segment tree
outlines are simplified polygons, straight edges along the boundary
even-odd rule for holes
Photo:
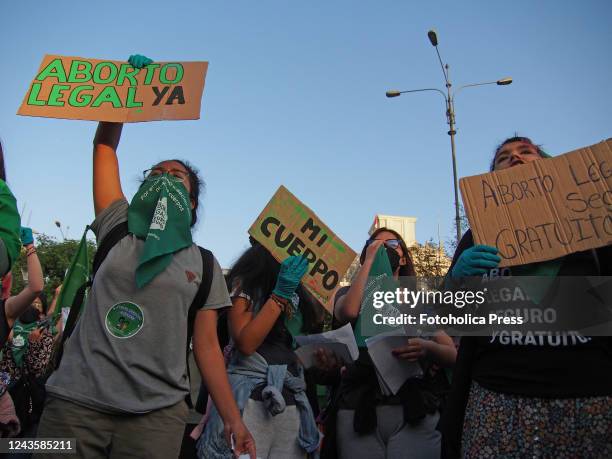
[[[40,260],[45,281],[44,292],[49,302],[53,296],[55,288],[62,283],[68,267],[78,248],[80,240],[66,240],[61,242],[50,236],[43,234],[37,234],[35,244],[38,256]],[[23,252],[12,268],[13,283],[11,293],[13,295],[21,291],[25,286],[24,274],[27,274],[25,254]],[[91,263],[96,249],[96,244],[92,241],[88,241],[88,252],[90,264]]]
[[[449,254],[454,254],[458,244],[458,242],[456,239],[456,221],[454,217],[453,220],[452,227],[453,231],[452,235],[446,242],[446,249]],[[460,204],[460,219],[462,236],[470,228],[469,221],[465,212],[463,205]]]
[[[412,257],[416,273],[418,277],[441,277],[445,276],[451,262],[449,258],[446,254],[443,247],[437,244],[431,239],[423,244],[417,243],[409,249]]]

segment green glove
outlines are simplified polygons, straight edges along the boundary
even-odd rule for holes
[[[452,277],[464,277],[481,275],[485,273],[490,269],[497,267],[501,261],[501,257],[497,256],[499,250],[495,247],[484,245],[475,245],[462,253],[453,268],[451,274]]]
[[[131,55],[128,60],[128,64],[129,63],[134,67],[139,69],[144,67],[154,62],[153,61],[153,60],[145,56],[136,54],[137,55]]]
[[[290,299],[295,292],[308,268],[308,263],[305,258],[298,256],[292,256],[287,258],[281,263],[280,270],[275,287],[272,293],[282,298]]]
[[[34,243],[33,234],[32,229],[27,227],[21,227],[20,232],[20,238],[23,246],[26,246]]]

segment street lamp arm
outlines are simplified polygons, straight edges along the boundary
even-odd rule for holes
[[[435,91],[441,94],[444,98],[445,102],[447,101],[447,97],[445,93],[441,90],[436,88],[425,88],[423,89],[410,90],[402,91],[387,91],[387,97],[393,97],[397,95],[408,93],[420,92],[429,91]],[[389,94],[394,93],[393,96]]]
[[[466,88],[479,86],[496,84],[494,85],[500,85],[500,81],[504,81],[502,80],[497,80],[495,81],[485,82],[468,84],[460,86],[453,94],[451,98],[453,102],[456,96],[461,90]],[[501,85],[506,84],[510,84],[508,83],[504,83]]]

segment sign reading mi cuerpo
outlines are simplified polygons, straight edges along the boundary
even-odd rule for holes
[[[281,262],[289,256],[303,255],[309,261],[309,270],[301,282],[327,310],[332,311],[334,294],[339,287],[339,283],[357,254],[334,234],[314,213],[283,186],[281,185],[249,230],[249,234],[269,251],[277,261]]]
[[[612,244],[612,139],[550,159],[545,159],[499,171],[461,179],[460,186],[468,218],[477,244],[485,244],[497,247],[502,258],[501,266],[519,265],[558,258],[567,254]]]
[[[166,62],[152,63],[139,70],[126,62],[46,55],[18,111],[19,115],[85,120],[123,122],[136,122],[158,120],[199,119],[201,101],[208,62]]]

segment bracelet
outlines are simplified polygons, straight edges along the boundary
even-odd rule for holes
[[[29,249],[26,252],[26,257],[28,257],[33,254],[37,253],[36,248],[33,247]]]
[[[274,294],[270,294],[270,299],[274,301],[277,305],[280,308],[281,312],[285,312],[287,304],[286,300]]]

